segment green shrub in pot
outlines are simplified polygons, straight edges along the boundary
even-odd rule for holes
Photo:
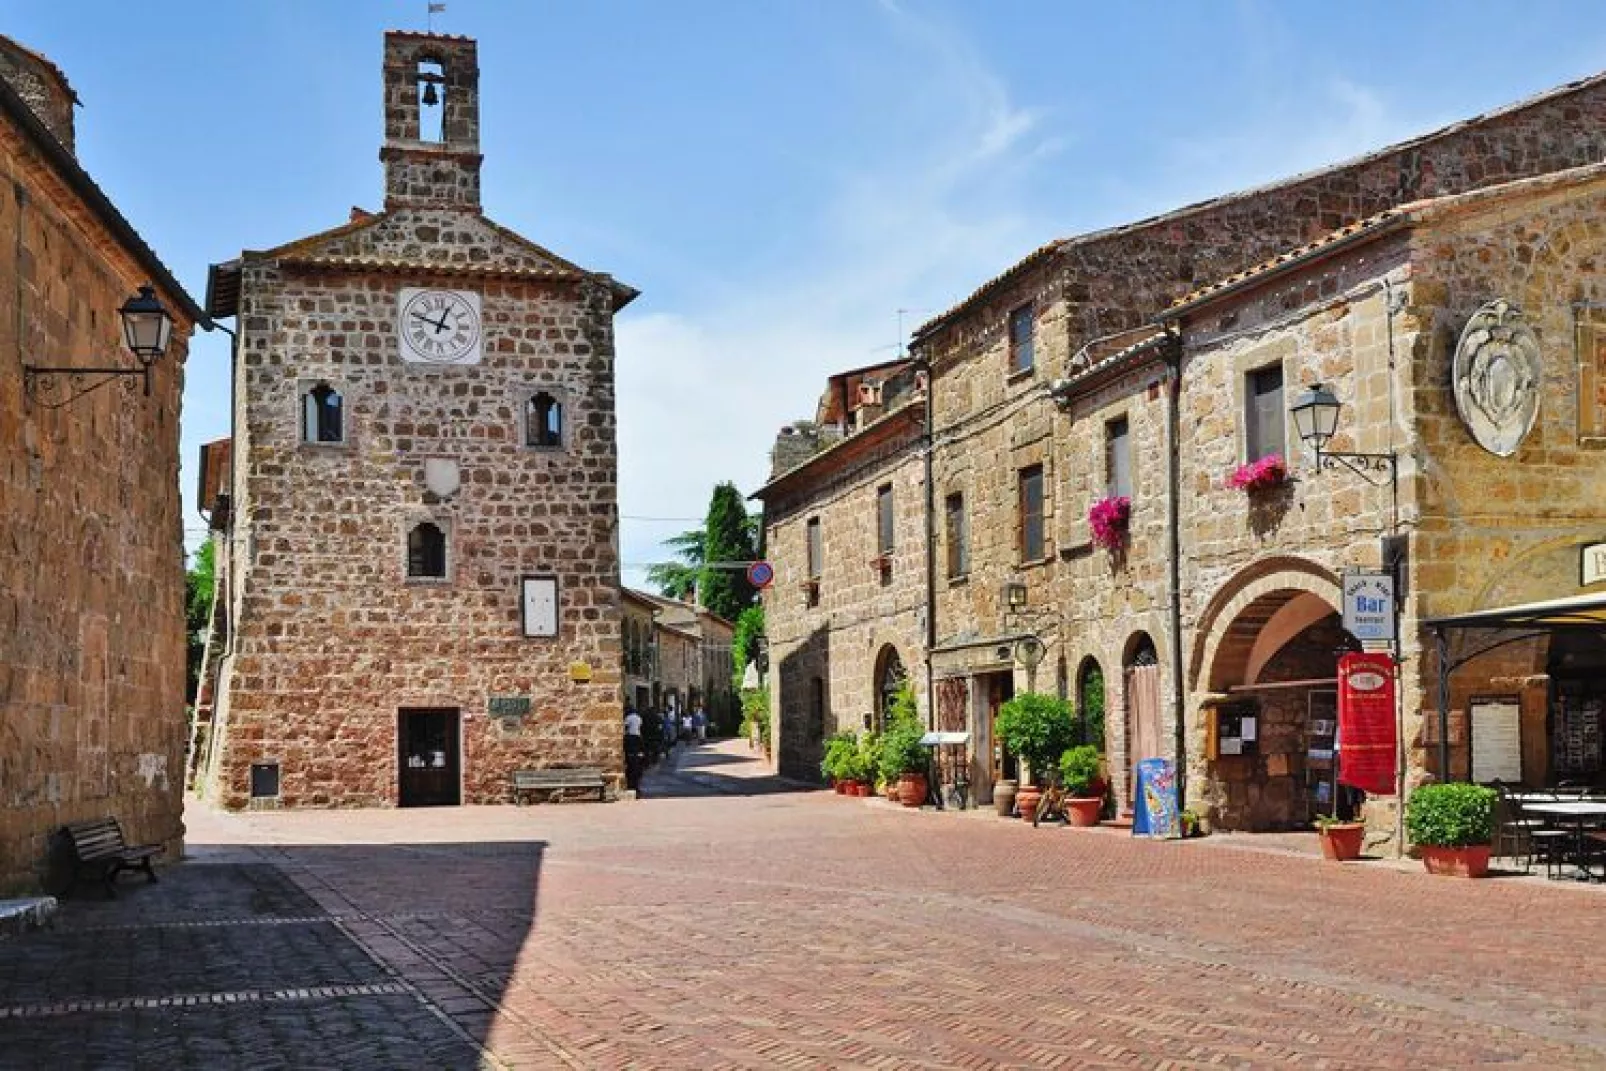
[[[1033,779],[1040,779],[1051,771],[1061,756],[1074,742],[1074,721],[1070,704],[1063,700],[1039,693],[1021,693],[1000,706],[996,724],[997,737],[1009,751],[1027,762]]]
[[[1059,760],[1061,782],[1068,797],[1085,798],[1091,795],[1091,789],[1100,776],[1101,760],[1096,748],[1091,745],[1080,745],[1064,751]]]
[[[1405,819],[1407,834],[1415,844],[1439,847],[1461,847],[1487,845],[1493,840],[1496,794],[1494,789],[1467,783],[1428,784],[1419,788],[1408,798]]]

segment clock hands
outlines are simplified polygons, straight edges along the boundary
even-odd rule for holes
[[[448,329],[446,319],[447,315],[446,311],[442,310],[439,320],[432,320],[418,312],[410,313],[413,317],[433,326],[437,335]]]

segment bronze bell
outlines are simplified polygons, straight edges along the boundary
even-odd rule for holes
[[[426,81],[424,91],[422,97],[422,103],[427,106],[433,106],[439,104],[439,100],[434,81]]]

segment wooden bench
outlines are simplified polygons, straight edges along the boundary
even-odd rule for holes
[[[150,882],[158,881],[151,861],[162,852],[161,844],[128,845],[117,818],[109,816],[101,819],[70,824],[63,828],[72,843],[75,859],[67,892],[71,892],[82,872],[86,870],[99,871],[109,897],[116,897],[114,881],[121,870],[138,868],[144,870]]]
[[[512,774],[512,788],[515,804],[521,804],[526,793],[546,793],[548,802],[557,802],[565,790],[597,791],[599,801],[606,798],[608,787],[601,771],[593,768],[555,768],[546,769],[515,770]]]

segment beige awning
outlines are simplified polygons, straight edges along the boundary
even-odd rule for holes
[[[1606,593],[1592,594],[1465,613],[1426,620],[1424,624],[1430,628],[1452,627],[1467,628],[1606,628]]]

